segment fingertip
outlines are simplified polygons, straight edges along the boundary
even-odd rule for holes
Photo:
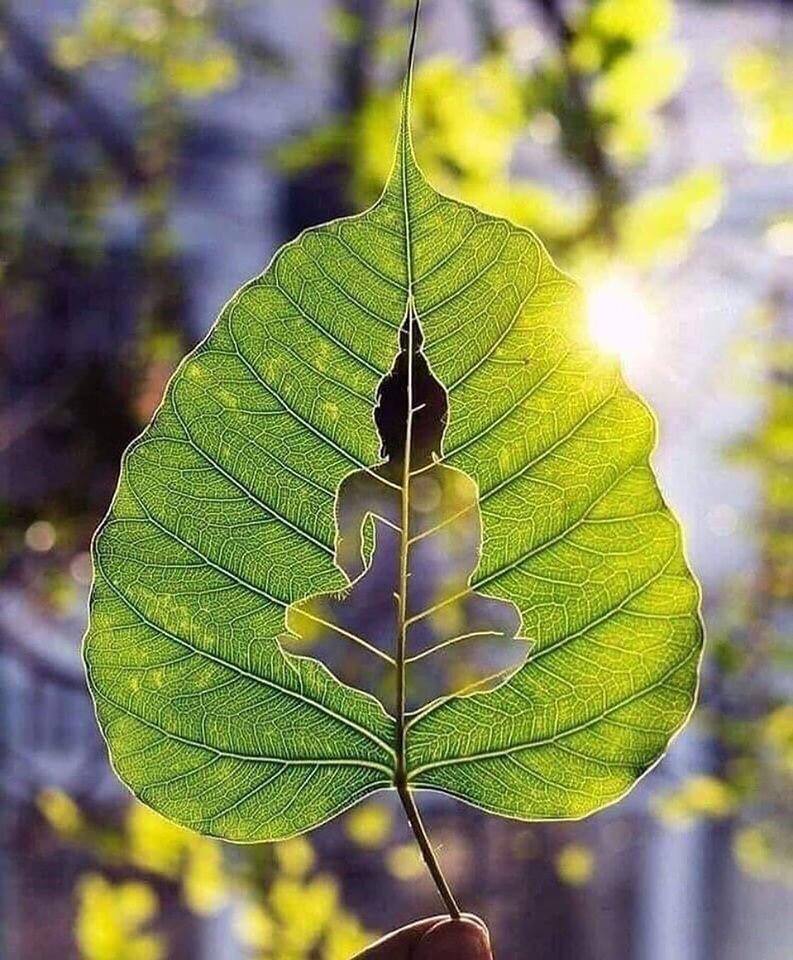
[[[465,915],[457,919],[443,919],[433,926],[422,936],[413,953],[412,960],[492,960],[492,955],[489,934],[485,925],[479,918],[471,915]]]
[[[355,956],[352,960],[404,960],[409,957],[413,958],[413,952],[423,935],[434,926],[445,919],[442,915],[416,921],[383,937]]]
[[[475,914],[467,913],[462,913],[462,919],[475,923],[483,930],[489,941],[489,931],[484,920]]]

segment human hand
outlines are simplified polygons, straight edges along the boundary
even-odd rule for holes
[[[488,931],[482,920],[471,915],[466,915],[454,921],[447,916],[428,918],[409,925],[386,936],[356,956],[353,960],[493,960]]]

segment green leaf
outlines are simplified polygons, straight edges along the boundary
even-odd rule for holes
[[[150,426],[127,451],[112,508],[94,540],[95,580],[85,652],[89,683],[116,771],[140,799],[181,824],[235,841],[284,838],[317,825],[374,791],[392,786],[437,789],[496,813],[528,819],[580,817],[620,797],[658,759],[693,707],[701,645],[698,588],[685,563],[679,527],[662,500],[648,462],[656,439],[653,416],[585,337],[578,291],[531,233],[439,194],[425,181],[413,156],[404,108],[393,170],[380,200],[363,214],[308,230],[277,253],[267,270],[232,296],[206,340],[180,365]],[[408,600],[412,477],[408,450],[401,496],[400,632],[391,651],[398,687],[396,717],[374,697],[344,684],[319,661],[285,652],[281,645],[290,604],[348,589],[348,579],[336,564],[335,497],[345,478],[373,476],[380,444],[372,418],[378,386],[394,360],[401,326],[411,338],[424,333],[424,354],[448,396],[449,422],[441,462],[475,482],[482,525],[481,555],[469,589],[517,606],[531,650],[524,665],[489,689],[443,697],[407,716],[399,677],[410,687],[429,667],[430,655],[411,664]]]

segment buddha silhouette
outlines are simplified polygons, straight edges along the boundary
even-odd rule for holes
[[[400,348],[392,367],[379,384],[373,418],[381,441],[382,461],[370,469],[357,470],[343,478],[336,495],[336,562],[351,584],[339,593],[313,596],[293,604],[287,611],[286,625],[292,636],[281,637],[283,645],[293,652],[315,655],[343,681],[373,693],[390,707],[395,687],[394,659],[399,628],[398,612],[403,482],[406,446],[410,334],[409,323],[413,323],[411,377],[413,402],[410,434],[406,662],[408,668],[407,703],[409,709],[519,665],[526,651],[526,641],[515,641],[522,620],[514,604],[475,593],[468,584],[479,562],[482,535],[477,486],[465,473],[442,464],[442,444],[448,416],[447,392],[433,374],[422,351],[423,339],[420,326],[412,311],[400,330]],[[364,557],[366,524],[373,522],[373,544],[368,562]]]

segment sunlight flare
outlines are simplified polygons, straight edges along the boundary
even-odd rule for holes
[[[657,318],[641,289],[636,278],[627,271],[614,270],[593,281],[587,288],[586,301],[586,315],[588,332],[592,341],[602,352],[616,357],[629,364],[647,359],[653,352],[656,345],[658,330]]]

